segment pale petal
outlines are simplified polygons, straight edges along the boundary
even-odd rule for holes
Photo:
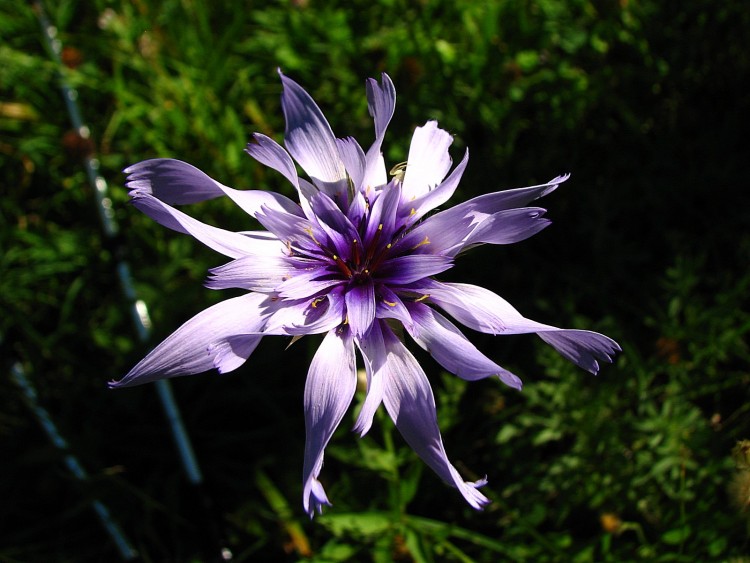
[[[328,122],[315,102],[304,89],[291,79],[279,72],[283,84],[282,107],[286,119],[285,144],[293,158],[300,164],[307,174],[316,184],[321,183],[325,185],[346,180],[346,172],[338,152],[335,137]]]
[[[318,477],[323,466],[324,450],[332,435],[342,419],[354,395],[356,387],[356,377],[354,345],[348,331],[333,330],[328,333],[321,344],[312,361],[306,382],[304,396],[306,438],[303,473],[303,508],[312,517],[316,511],[321,512],[324,505],[330,505]]]
[[[448,484],[457,488],[472,507],[476,509],[482,509],[490,500],[476,489],[485,484],[486,480],[471,482],[464,481],[447,457],[438,426],[433,393],[426,376],[417,361],[389,329],[384,328],[384,338],[388,356],[384,369],[384,402],[386,409],[404,438],[414,451]]]
[[[384,160],[381,153],[382,145],[387,127],[393,115],[395,108],[396,95],[395,88],[389,76],[383,72],[381,86],[375,79],[368,79],[366,86],[369,113],[374,120],[376,138],[366,155],[366,169],[362,184],[363,188],[383,186],[387,183],[387,177]]]
[[[454,139],[449,133],[439,128],[436,121],[428,121],[423,127],[417,127],[413,135],[408,156],[406,170],[403,182],[402,207],[408,206],[411,200],[421,197],[442,182],[450,168],[452,161],[448,153],[448,149]]]
[[[551,345],[562,355],[584,369],[596,374],[599,368],[597,360],[612,362],[613,353],[621,349],[615,341],[603,335],[593,332],[574,329],[563,329],[531,320],[524,317],[506,301],[489,290],[469,284],[441,283],[430,279],[424,286],[423,290],[429,293],[429,299],[462,323],[471,328],[482,332],[494,334],[511,334],[536,333],[546,342]]]
[[[369,332],[362,339],[357,339],[357,343],[364,360],[368,381],[367,393],[353,430],[361,436],[365,435],[371,427],[374,415],[383,398],[383,369],[387,360],[382,333],[379,322],[375,322]]]
[[[620,346],[612,339],[606,336],[592,331],[568,329],[562,330],[553,328],[537,333],[540,338],[555,348],[562,356],[584,369],[595,375],[599,372],[599,365],[597,360],[604,361],[611,363],[615,353],[621,351]]]
[[[294,276],[282,282],[277,288],[279,296],[288,299],[303,299],[312,297],[327,289],[344,283],[341,278],[333,275],[320,268],[314,268],[310,270],[297,271]]]
[[[571,175],[567,174],[557,177],[544,184],[534,186],[501,191],[482,195],[469,200],[434,215],[430,219],[441,218],[445,225],[465,217],[480,214],[487,216],[492,215],[500,211],[522,207],[534,200],[547,195],[568,179]]]
[[[545,210],[541,208],[520,208],[500,211],[492,215],[486,215],[472,211],[461,217],[439,213],[426,219],[409,232],[395,247],[395,251],[402,252],[411,247],[421,253],[443,254],[454,257],[461,252],[479,244],[510,244],[524,240],[546,228],[551,222],[543,217]],[[429,245],[417,246],[424,241],[429,241]]]
[[[200,373],[213,368],[229,371],[239,366],[254,349],[260,339],[267,314],[268,298],[261,294],[252,293],[224,301],[204,310],[185,323],[154,349],[121,380],[111,383],[110,387],[127,387],[166,378]],[[233,354],[228,356],[229,348]]]
[[[364,152],[356,140],[350,136],[342,139],[336,139],[337,146],[343,163],[352,183],[354,190],[359,191],[362,185],[365,173],[366,162]]]
[[[457,188],[468,162],[469,151],[467,149],[463,158],[450,175],[435,188],[423,194],[412,201],[406,203],[405,207],[401,211],[404,216],[408,215],[408,220],[412,224],[421,218],[427,213],[433,209],[441,205],[450,199]],[[409,168],[407,164],[407,173]]]
[[[245,150],[251,156],[261,163],[281,173],[295,188],[299,189],[299,179],[296,168],[293,161],[288,152],[275,141],[269,137],[260,133],[253,133],[253,142],[248,143]]]
[[[408,310],[399,296],[386,286],[381,284],[376,291],[376,317],[384,319],[395,319],[399,321],[405,326],[412,324],[412,320]]]
[[[162,225],[179,232],[191,235],[214,250],[232,258],[236,258],[248,255],[265,254],[268,243],[275,244],[271,241],[261,241],[242,234],[224,230],[203,223],[172,207],[146,192],[134,191],[132,195],[132,202],[135,207]]]
[[[299,205],[282,195],[270,191],[250,190],[237,190],[223,185],[188,163],[173,159],[153,159],[138,163],[124,170],[129,174],[126,185],[132,191],[138,193],[148,193],[168,204],[181,204],[198,202],[224,195],[229,197],[248,214],[255,217],[262,205],[296,215],[302,214]]]
[[[280,307],[268,317],[263,330],[263,334],[290,335],[301,335],[316,334],[326,332],[343,324],[345,319],[344,302],[342,291],[338,288],[333,288],[327,295],[298,300],[283,300]]]
[[[294,276],[298,269],[295,265],[293,260],[283,255],[270,257],[266,256],[255,256],[238,258],[227,264],[209,270],[210,276],[204,285],[211,289],[220,289],[237,288],[266,293],[274,292],[281,283]]]

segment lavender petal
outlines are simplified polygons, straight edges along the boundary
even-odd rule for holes
[[[489,503],[489,499],[476,489],[487,483],[485,479],[475,482],[466,482],[447,458],[437,422],[434,397],[426,375],[416,360],[387,327],[383,329],[388,359],[384,367],[384,402],[386,409],[404,438],[410,446],[444,482],[457,488],[471,506],[476,509],[481,509]]]
[[[124,387],[142,384],[160,379],[195,374],[217,368],[221,371],[230,371],[243,363],[239,359],[248,357],[262,337],[262,329],[265,322],[262,307],[267,297],[261,294],[251,293],[218,303],[199,313],[185,323],[154,349],[119,381],[110,383],[110,387]],[[230,347],[233,355],[227,354]]]
[[[436,121],[428,121],[424,126],[416,128],[411,141],[403,183],[402,201],[404,206],[408,205],[411,200],[423,196],[443,181],[450,168],[452,161],[447,151],[453,140],[453,136],[438,127]]]
[[[328,122],[317,105],[307,92],[294,81],[279,72],[283,85],[283,92],[281,102],[286,121],[285,144],[290,153],[314,182],[319,181],[324,185],[333,184],[346,179],[346,172],[338,152],[335,137]]]
[[[239,233],[228,231],[205,224],[174,208],[146,192],[135,191],[131,195],[133,205],[141,211],[162,225],[178,232],[191,235],[207,246],[216,251],[232,258],[237,258],[248,255],[265,254],[269,251],[269,245],[276,247],[279,243],[270,239],[264,241],[246,236]]]
[[[303,508],[312,517],[316,511],[321,512],[324,505],[330,505],[318,477],[323,466],[324,450],[332,435],[342,419],[354,395],[356,387],[356,373],[353,341],[348,331],[330,331],[325,337],[313,359],[307,377],[304,394],[306,438],[303,473]]]
[[[435,360],[447,370],[466,380],[472,381],[496,376],[507,385],[520,390],[522,386],[521,380],[512,373],[493,362],[483,354],[447,319],[429,307],[421,303],[412,303],[407,306],[414,322],[413,327],[406,326],[407,330],[415,341],[424,349],[430,353]]]

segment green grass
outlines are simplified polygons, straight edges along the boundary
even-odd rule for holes
[[[84,483],[73,479],[9,377],[0,376],[0,561],[109,561],[118,554],[90,507],[92,499],[102,500],[146,561],[207,561],[224,545],[241,561],[498,561],[743,561],[749,558],[747,468],[731,458],[736,442],[750,438],[750,213],[745,167],[750,97],[742,81],[750,71],[746,41],[750,16],[743,2],[593,2],[589,0],[382,2],[271,1],[254,3],[71,1],[45,4],[69,63],[61,72],[78,91],[78,103],[93,136],[92,147],[76,142],[58,85],[57,65],[45,48],[36,14],[26,2],[0,0],[0,163],[4,187],[0,204],[0,332],[3,373],[17,360],[34,383],[44,406],[91,477]],[[139,296],[149,305],[154,325],[153,344],[223,295],[201,287],[207,271],[223,259],[194,241],[160,227],[128,205],[121,169],[157,155],[189,161],[226,185],[291,192],[291,188],[242,152],[253,131],[281,139],[284,129],[277,67],[302,84],[318,101],[338,136],[353,135],[366,147],[374,136],[364,94],[364,79],[387,71],[395,81],[399,103],[384,146],[387,163],[404,161],[412,129],[433,118],[455,135],[454,159],[468,146],[472,156],[455,202],[493,190],[537,183],[569,171],[573,178],[543,202],[555,224],[533,239],[510,247],[483,248],[468,255],[444,278],[487,286],[539,321],[603,331],[623,344],[623,353],[594,379],[531,338],[469,335],[484,352],[525,379],[521,394],[488,382],[466,384],[419,355],[434,385],[447,451],[467,479],[488,475],[491,506],[477,514],[420,463],[383,414],[362,441],[351,435],[351,413],[328,447],[323,477],[334,506],[313,523],[302,513],[300,478],[303,446],[302,393],[307,366],[318,341],[309,337],[287,350],[284,339],[266,339],[245,366],[226,377],[210,373],[172,382],[206,480],[198,492],[184,478],[153,387],[110,392],[105,383],[124,374],[146,351],[134,331],[115,271],[121,251],[130,264]],[[120,232],[114,243],[104,238],[81,159],[91,147],[109,184]],[[241,211],[224,200],[192,206],[191,215],[232,230],[253,229]]]

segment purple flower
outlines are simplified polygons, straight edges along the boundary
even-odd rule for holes
[[[249,293],[214,305],[186,322],[112,387],[125,387],[164,378],[198,373],[214,368],[223,374],[242,366],[265,335],[325,335],[310,365],[304,395],[306,434],[303,475],[303,507],[312,516],[330,503],[318,478],[322,468],[325,448],[355,394],[357,350],[367,372],[367,395],[353,430],[363,435],[369,430],[376,410],[382,402],[405,440],[446,483],[457,488],[471,506],[479,510],[490,501],[477,489],[487,481],[466,482],[447,458],[437,423],[434,397],[425,373],[392,328],[397,323],[445,369],[468,381],[495,376],[511,387],[521,389],[520,379],[478,351],[445,314],[474,330],[494,334],[536,333],[565,357],[593,374],[620,348],[612,339],[594,332],[558,328],[527,319],[500,296],[479,286],[439,281],[434,277],[452,267],[454,259],[463,251],[482,244],[509,244],[528,238],[549,225],[542,208],[524,206],[556,189],[568,176],[560,176],[543,185],[485,194],[430,216],[426,215],[451,197],[468,163],[468,151],[454,169],[448,151],[453,137],[431,120],[415,130],[406,161],[387,173],[380,147],[395,108],[395,88],[385,73],[380,84],[372,78],[366,84],[368,104],[375,126],[375,140],[366,153],[353,138],[336,138],[315,101],[296,83],[282,74],[286,150],[267,136],[256,134],[246,150],[252,157],[282,174],[297,189],[299,203],[272,192],[228,188],[187,163],[170,159],[147,160],[126,169],[133,205],[162,225],[192,236],[233,260],[212,270],[206,285],[211,289],[242,288]],[[232,233],[200,222],[173,207],[226,195],[268,230]],[[299,177],[293,158],[312,181]]]

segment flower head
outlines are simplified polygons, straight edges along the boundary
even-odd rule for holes
[[[299,203],[273,192],[235,189],[224,186],[189,164],[173,159],[147,160],[126,169],[133,205],[162,225],[190,235],[233,260],[211,270],[207,285],[210,289],[241,288],[249,292],[210,307],[186,322],[112,387],[122,387],[213,369],[226,373],[243,365],[265,335],[325,335],[310,365],[304,395],[306,430],[303,476],[303,507],[311,516],[330,503],[318,478],[323,465],[324,449],[352,401],[356,385],[356,357],[358,351],[367,373],[367,394],[354,428],[362,436],[369,430],[375,412],[382,402],[405,440],[446,483],[458,489],[472,507],[479,509],[490,501],[477,489],[487,481],[465,482],[447,457],[438,427],[433,394],[424,371],[391,327],[396,322],[445,369],[468,381],[495,376],[509,386],[521,389],[521,380],[480,352],[447,316],[475,330],[493,334],[536,333],[562,355],[592,373],[620,347],[610,338],[594,332],[559,328],[529,320],[494,292],[474,285],[438,281],[435,276],[449,269],[460,252],[481,244],[510,244],[527,238],[549,225],[542,208],[525,206],[556,189],[568,176],[560,176],[543,185],[486,194],[426,217],[452,196],[466,167],[469,151],[454,169],[448,151],[453,138],[432,120],[415,130],[406,162],[392,167],[390,178],[380,149],[395,106],[395,88],[385,73],[380,83],[370,78],[366,86],[369,109],[375,123],[375,140],[366,153],[353,138],[336,138],[317,104],[297,83],[283,75],[282,107],[286,118],[285,149],[270,138],[257,133],[246,150],[252,157],[282,174],[297,191]],[[231,232],[205,224],[172,207],[217,197],[228,196],[267,230],[248,232]],[[311,180],[298,176],[295,160]]]

